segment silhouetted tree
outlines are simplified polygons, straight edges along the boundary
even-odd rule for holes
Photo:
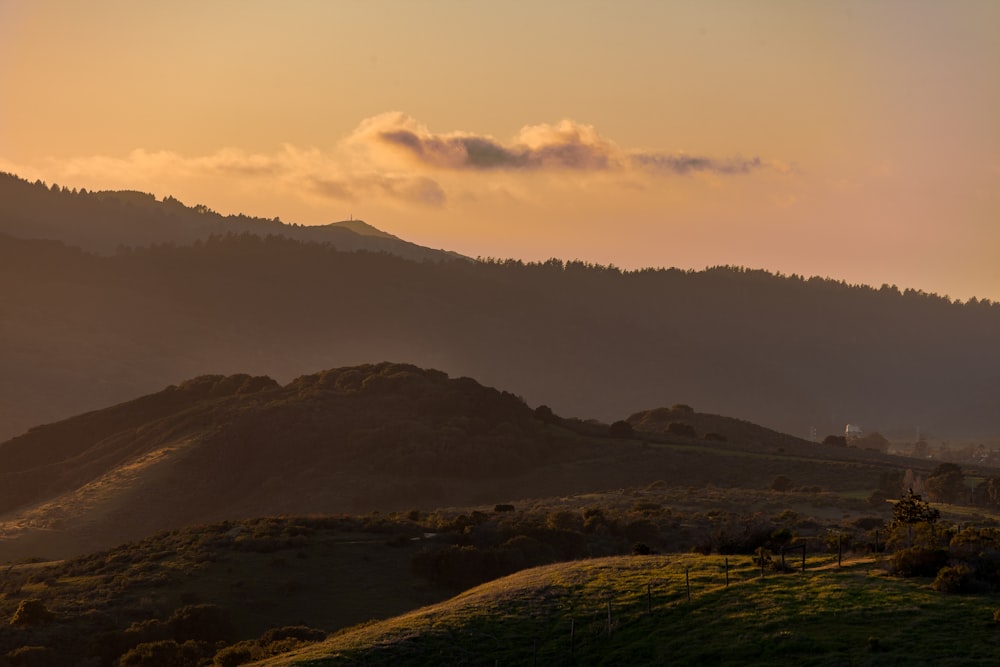
[[[930,507],[929,503],[923,500],[919,494],[914,494],[912,489],[894,505],[892,526],[907,525],[926,522],[934,524],[940,517],[940,512],[935,508]]]
[[[952,463],[940,463],[928,476],[925,481],[925,487],[930,499],[937,502],[958,503],[965,501],[969,497],[964,481],[964,475],[959,465]]]
[[[621,438],[630,438],[634,436],[634,431],[632,425],[622,419],[611,424],[609,431],[610,437]]]

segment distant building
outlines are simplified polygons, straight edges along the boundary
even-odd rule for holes
[[[860,426],[853,424],[847,424],[845,430],[845,439],[848,441],[855,440],[861,438],[863,434],[862,428]]]

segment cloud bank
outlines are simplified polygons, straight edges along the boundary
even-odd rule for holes
[[[284,145],[273,153],[256,153],[228,147],[207,155],[187,156],[175,152],[136,150],[123,157],[97,156],[46,160],[30,165],[16,165],[0,160],[0,168],[30,178],[99,189],[142,188],[152,192],[179,194],[187,192],[229,192],[229,199],[251,199],[266,194],[273,199],[372,204],[440,209],[451,200],[468,202],[502,193],[517,199],[561,183],[576,188],[601,186],[581,177],[605,174],[635,186],[662,178],[700,174],[739,176],[769,168],[780,171],[778,163],[766,163],[758,157],[710,157],[646,150],[626,150],[600,134],[594,127],[569,120],[526,126],[507,142],[488,135],[464,132],[434,133],[407,114],[392,111],[366,119],[328,150]],[[519,178],[519,174],[532,174],[532,179]],[[544,184],[533,177],[545,174]]]
[[[638,171],[657,174],[668,173],[682,175],[698,172],[707,172],[725,175],[746,174],[766,166],[760,158],[718,158],[652,151],[625,151],[609,140],[601,136],[593,126],[564,119],[555,125],[543,124],[524,127],[512,141],[504,143],[491,136],[459,132],[436,135],[411,117],[396,111],[366,119],[348,139],[354,144],[376,144],[409,158],[416,164],[442,170],[465,171]]]

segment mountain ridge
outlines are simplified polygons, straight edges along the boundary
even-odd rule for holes
[[[158,201],[153,194],[135,190],[67,190],[56,185],[48,186],[41,182],[31,183],[13,174],[0,172],[0,232],[19,238],[57,240],[94,252],[105,254],[113,253],[121,246],[145,246],[153,244],[186,244],[204,240],[213,235],[247,233],[281,236],[297,240],[331,244],[343,251],[387,252],[418,261],[439,261],[464,257],[457,253],[423,247],[378,229],[360,220],[348,220],[313,226],[284,223],[279,218],[267,219],[240,214],[223,216],[203,205],[187,206],[170,195]]]

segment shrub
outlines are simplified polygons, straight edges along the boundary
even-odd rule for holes
[[[11,617],[9,623],[11,625],[38,625],[48,623],[54,619],[55,615],[45,607],[41,600],[37,599],[27,599],[19,602],[18,606],[14,613]]]
[[[609,431],[609,436],[617,438],[625,438],[625,439],[634,437],[634,431],[632,425],[625,421],[620,420],[611,424]]]
[[[194,642],[189,641],[182,644],[172,640],[165,640],[140,644],[121,656],[118,664],[122,667],[197,667],[202,657],[202,653],[198,645]]]
[[[232,628],[222,609],[215,604],[195,604],[181,607],[174,611],[167,623],[177,641],[195,640],[209,642],[226,639],[232,634]]]
[[[779,475],[772,480],[771,490],[779,492],[788,492],[792,487],[792,482],[786,475]]]
[[[890,565],[893,573],[904,577],[934,577],[940,569],[948,563],[948,553],[942,548],[913,547],[895,552],[890,559]]]
[[[248,640],[224,648],[217,652],[212,660],[215,667],[237,667],[265,657],[260,647],[256,641],[252,640]]]
[[[653,551],[647,544],[640,542],[635,542],[632,547],[632,554],[637,556],[642,555],[649,555],[653,553]]]
[[[940,592],[951,593],[966,593],[974,591],[976,587],[975,579],[971,568],[964,564],[960,564],[956,566],[946,566],[941,568],[932,584],[932,588]]]
[[[14,667],[58,667],[62,664],[57,653],[53,649],[43,646],[23,646],[8,653],[6,657],[8,658],[9,662],[4,662]]]

